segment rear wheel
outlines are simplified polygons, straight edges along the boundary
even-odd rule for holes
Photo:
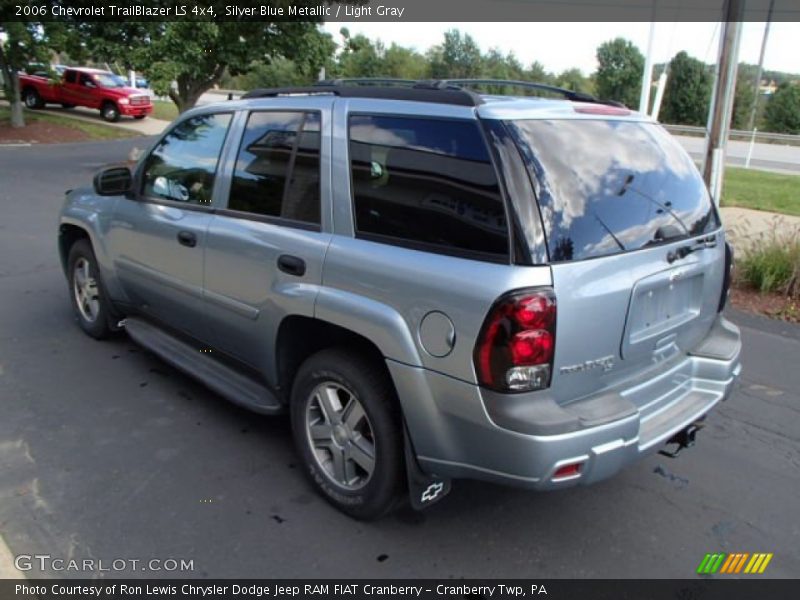
[[[141,120],[145,118],[147,116],[145,115],[135,115],[134,118],[138,120]]]
[[[103,106],[101,110],[101,114],[103,118],[107,121],[112,122],[117,122],[120,118],[120,112],[116,104],[112,102],[106,102]]]
[[[44,103],[41,98],[39,94],[35,89],[31,88],[26,88],[23,93],[23,101],[26,107],[30,109],[38,109],[43,107]]]
[[[296,444],[306,472],[315,486],[330,503],[352,517],[367,520],[378,518],[390,511],[403,490],[404,480],[401,418],[393,386],[381,366],[360,355],[339,349],[326,349],[312,356],[299,368],[292,390],[291,407],[292,426]]]
[[[70,249],[68,261],[68,273],[71,302],[80,327],[90,336],[99,339],[107,337],[112,331],[110,324],[110,311],[104,289],[100,280],[96,259],[89,241],[81,239],[74,243]]]
[[[71,109],[75,107],[75,105],[74,104],[66,103],[62,103],[61,106],[65,109]]]

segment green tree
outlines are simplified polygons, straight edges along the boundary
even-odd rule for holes
[[[547,72],[543,64],[538,61],[534,61],[523,73],[523,80],[540,83],[551,84],[555,84],[555,78],[551,73]]]
[[[518,80],[524,79],[524,69],[521,63],[512,52],[504,55],[500,50],[492,47],[482,58],[481,77],[495,79]]]
[[[638,105],[641,88],[641,79],[644,66],[644,57],[635,45],[623,38],[617,38],[599,45],[596,54],[598,65],[595,77],[595,86],[597,94],[600,98],[619,101],[630,107]]]
[[[712,87],[712,78],[706,65],[702,62],[689,56],[686,52],[680,51],[670,62],[669,72],[659,119],[665,123],[702,126],[706,124]]]
[[[590,79],[584,76],[580,69],[576,68],[572,68],[564,71],[557,76],[555,82],[557,86],[574,91],[586,93],[591,93],[592,89],[592,83]]]
[[[69,22],[64,47],[71,56],[118,63],[145,73],[156,93],[168,95],[182,112],[194,106],[201,95],[218,83],[226,72],[233,77],[250,71],[257,64],[268,64],[277,59],[291,59],[297,68],[309,74],[326,63],[336,48],[331,36],[319,30],[316,22],[217,21],[207,21],[188,17],[181,21],[105,23],[78,21]],[[209,3],[217,14],[224,14],[225,1]],[[292,4],[307,4],[307,0],[292,0]]]
[[[450,30],[444,33],[444,43],[431,49],[428,54],[432,78],[441,79],[475,78],[480,76],[482,68],[482,56],[476,41],[468,34],[463,34],[458,30]]]
[[[383,59],[384,49],[383,44],[378,40],[374,42],[362,34],[351,37],[348,28],[341,28],[340,33],[343,39],[343,48],[339,56],[335,70],[334,75],[338,77],[353,78],[385,76]]]
[[[731,123],[731,128],[736,129],[744,129],[748,127],[750,116],[754,107],[756,97],[754,91],[754,76],[750,79],[744,77],[740,74],[737,78]]]
[[[772,132],[794,134],[800,134],[800,85],[785,82],[779,86],[766,105],[764,114],[766,129]]]
[[[424,79],[429,77],[429,66],[424,56],[412,49],[403,47],[393,43],[385,52],[383,57],[384,67],[384,74],[389,77],[418,80],[419,79]]]
[[[42,29],[36,23],[16,21],[10,22],[0,22],[0,32],[5,33],[6,43],[0,42],[0,76],[2,76],[4,93],[10,104],[11,114],[10,122],[12,127],[16,128],[25,127],[24,115],[20,93],[19,76],[31,62],[47,62],[47,51]]]

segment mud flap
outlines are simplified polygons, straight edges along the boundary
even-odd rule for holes
[[[436,503],[446,496],[451,491],[451,480],[424,473],[418,463],[416,457],[407,427],[404,422],[404,447],[410,502],[413,510],[422,510]]]

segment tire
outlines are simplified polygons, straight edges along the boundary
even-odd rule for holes
[[[62,103],[61,106],[65,109],[71,109],[75,107],[77,105],[66,103]]]
[[[399,406],[393,386],[381,365],[358,354],[340,348],[322,350],[305,361],[297,372],[292,389],[291,402],[291,417],[294,439],[306,473],[313,484],[327,501],[344,513],[361,520],[373,520],[385,515],[394,507],[405,487],[402,424]]]
[[[145,118],[147,116],[145,115],[136,115],[133,117],[137,120],[141,120]]]
[[[71,303],[79,325],[84,332],[95,339],[103,339],[107,337],[114,331],[111,325],[112,314],[106,294],[100,278],[95,256],[89,241],[82,239],[77,241],[71,246],[68,257],[68,278]]]
[[[120,113],[119,109],[115,103],[111,102],[107,102],[103,104],[101,110],[101,114],[104,120],[111,122],[115,122],[119,121],[120,117]]]
[[[39,109],[43,107],[45,103],[42,100],[40,95],[34,88],[28,88],[24,90],[22,99],[26,107],[30,109]]]

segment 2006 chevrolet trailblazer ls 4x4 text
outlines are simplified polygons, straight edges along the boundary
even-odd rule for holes
[[[524,85],[562,94],[564,99],[483,95],[473,91],[480,82],[450,80],[396,85],[340,81],[304,88],[256,90],[240,100],[195,109],[180,117],[131,170],[117,166],[98,173],[93,188],[69,191],[60,220],[60,252],[78,322],[88,334],[101,339],[116,328],[230,400],[263,413],[290,412],[297,449],[314,484],[331,503],[356,518],[374,518],[388,511],[407,491],[417,508],[444,497],[452,478],[474,478],[543,490],[596,482],[666,443],[690,444],[699,420],[730,393],[739,372],[740,331],[723,317],[732,258],[717,213],[692,161],[664,129],[644,116],[588,96],[535,84]]]

